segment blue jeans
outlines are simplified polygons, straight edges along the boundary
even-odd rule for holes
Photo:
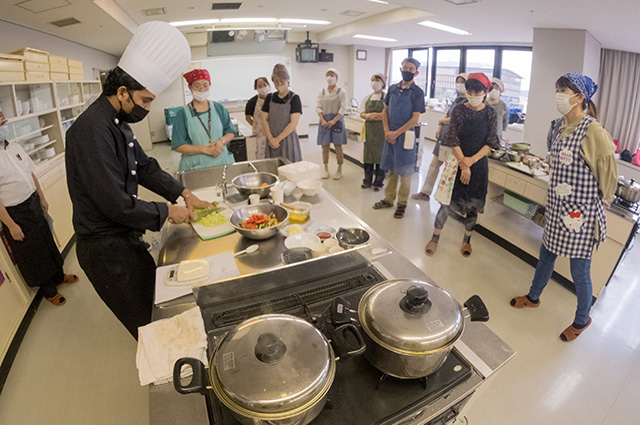
[[[575,258],[570,258],[570,268],[576,292],[578,302],[574,321],[576,325],[583,325],[587,324],[592,303],[592,285],[590,273],[591,259]],[[530,290],[528,295],[533,300],[538,300],[552,275],[557,255],[551,252],[542,244],[540,250],[540,256]]]

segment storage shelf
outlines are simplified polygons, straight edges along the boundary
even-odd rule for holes
[[[490,199],[494,202],[520,215],[529,219],[532,219],[535,214],[535,211],[524,214],[504,204],[504,195],[501,195],[492,199]]]
[[[73,118],[65,120],[64,120],[60,123],[64,124],[72,122],[76,120],[78,118],[76,117]]]
[[[60,110],[64,110],[71,109],[77,107],[82,107],[86,104],[83,102],[81,103],[80,103],[72,105],[68,105],[60,106]]]
[[[30,118],[37,117],[51,113],[54,113],[58,110],[55,108],[51,108],[53,109],[50,109],[39,111],[26,115],[22,115],[7,120],[8,123],[13,123],[22,120]]]
[[[44,127],[34,131],[21,135],[16,137],[13,141],[17,141],[27,139],[31,137],[32,136],[36,136],[43,131],[53,128],[53,124],[48,126]]]
[[[26,152],[29,155],[31,155],[48,147],[56,143],[58,141],[54,139],[37,147]]]

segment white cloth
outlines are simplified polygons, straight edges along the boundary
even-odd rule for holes
[[[383,100],[385,95],[384,91],[382,91],[378,93],[374,92],[366,96],[362,101],[359,106],[358,111],[360,113],[366,112],[366,103],[370,100],[375,101],[379,100]]]
[[[207,338],[199,306],[193,308],[171,318],[160,320],[138,328],[138,344],[136,358],[136,365],[138,369],[140,382],[143,386],[151,383],[160,384],[172,381],[173,368],[176,361],[183,357],[192,357],[200,359],[203,363],[207,362],[206,356]]]
[[[329,114],[336,114],[345,115],[347,110],[346,101],[346,91],[336,86],[331,93],[327,88],[325,88],[320,90],[318,95],[316,113],[320,113],[324,115]]]
[[[154,95],[158,95],[166,89],[176,78],[180,77],[191,61],[191,50],[185,37],[177,28],[165,22],[151,21],[139,26],[117,65],[125,71]]]
[[[37,190],[32,175],[35,170],[35,164],[18,143],[13,142],[8,144],[6,148],[0,147],[0,201],[5,207],[18,205],[26,200]],[[1,145],[5,142],[0,142]]]

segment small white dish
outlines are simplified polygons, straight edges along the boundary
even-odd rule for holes
[[[301,247],[312,249],[316,244],[320,243],[320,239],[315,235],[308,233],[300,233],[292,235],[286,238],[284,242],[285,246],[289,249]]]

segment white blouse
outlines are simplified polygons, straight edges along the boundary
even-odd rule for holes
[[[0,142],[0,201],[6,207],[15,206],[25,201],[35,192],[36,188],[32,175],[35,170],[35,164],[18,143],[7,143],[6,148],[1,145],[5,142]]]
[[[346,97],[346,91],[336,86],[333,91],[330,93],[327,87],[319,91],[316,110],[316,113],[327,114],[336,114],[345,115],[347,110]]]

